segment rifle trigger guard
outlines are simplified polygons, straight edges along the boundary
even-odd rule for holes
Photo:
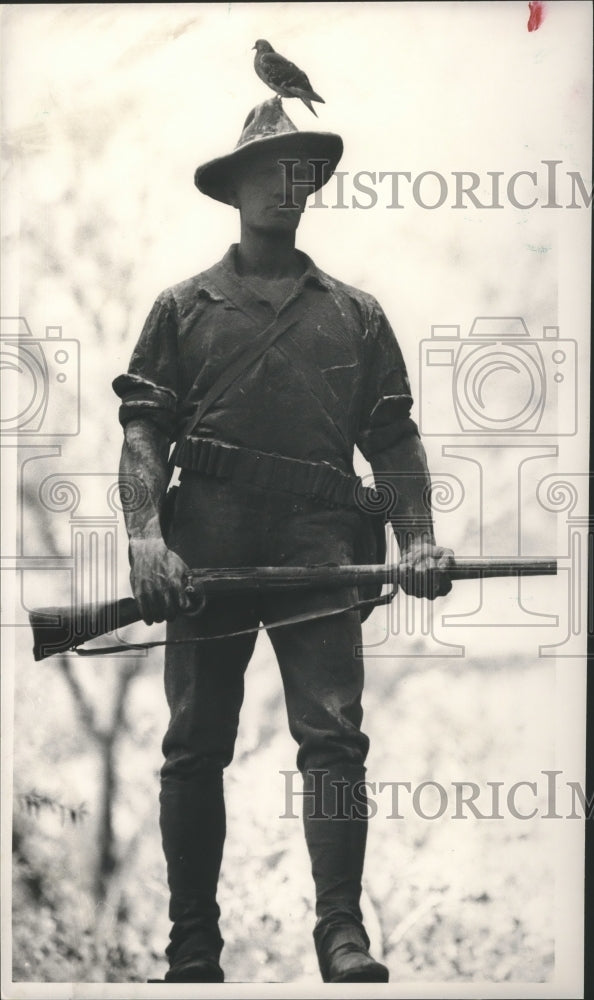
[[[189,582],[185,588],[185,593],[191,601],[192,605],[191,609],[184,612],[184,615],[190,617],[198,617],[202,612],[206,604],[206,593],[202,585]]]

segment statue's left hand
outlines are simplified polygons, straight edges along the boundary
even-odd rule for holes
[[[425,542],[416,541],[406,551],[402,552],[398,576],[399,582],[405,593],[433,600],[437,597],[446,595],[452,587],[449,571],[454,566],[454,555],[453,550]]]

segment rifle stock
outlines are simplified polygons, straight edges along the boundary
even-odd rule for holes
[[[113,602],[81,605],[77,607],[51,607],[30,611],[29,617],[34,639],[33,654],[36,662],[61,652],[66,652],[92,639],[141,620],[141,615],[134,598],[128,597]]]
[[[209,594],[252,592],[268,592],[272,590],[335,589],[375,582],[398,584],[398,566],[384,564],[359,566],[257,567],[194,569],[189,572],[187,592],[195,595],[200,606]],[[36,662],[58,653],[73,650],[87,641],[142,620],[135,599],[130,597],[107,603],[88,604],[75,607],[53,607],[34,610],[28,614],[34,637],[33,653]],[[449,573],[453,580],[516,576],[555,575],[557,571],[556,560],[515,558],[499,559],[480,557],[456,559]]]

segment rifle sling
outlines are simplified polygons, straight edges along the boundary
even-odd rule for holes
[[[346,606],[318,610],[314,612],[304,613],[276,620],[270,623],[219,634],[193,637],[184,639],[164,640],[136,643],[127,643],[87,649],[80,647],[73,650],[80,656],[107,655],[120,652],[175,645],[185,645],[200,642],[220,640],[228,638],[232,638],[329,617],[352,611],[376,607],[383,604],[390,604],[396,595],[397,587],[384,594],[374,598],[356,601]]]

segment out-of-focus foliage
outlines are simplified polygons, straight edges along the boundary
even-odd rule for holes
[[[373,739],[367,778],[374,783],[377,814],[370,823],[364,906],[376,953],[384,955],[394,981],[426,980],[547,981],[553,969],[554,826],[537,817],[530,821],[504,820],[454,819],[455,799],[451,781],[473,780],[481,786],[478,809],[490,813],[487,781],[533,780],[548,757],[548,733],[554,707],[551,671],[525,659],[430,666],[421,658],[400,662],[389,657],[369,664],[365,727]],[[34,766],[39,781],[53,775],[52,787],[64,805],[78,804],[81,786],[86,790],[88,815],[75,824],[49,808],[29,811],[20,799],[15,810],[14,953],[15,979],[50,981],[141,981],[164,970],[163,949],[168,938],[167,894],[157,818],[159,743],[165,719],[158,673],[147,663],[133,685],[128,704],[129,726],[119,745],[114,823],[122,859],[103,904],[93,897],[94,831],[97,803],[97,767],[93,754],[74,750],[58,718],[43,739],[53,767]],[[267,640],[261,639],[247,676],[247,692],[235,760],[227,772],[228,833],[219,897],[223,914],[224,964],[228,980],[244,982],[315,982],[317,975],[311,935],[314,920],[311,877],[299,819],[286,818],[286,784],[280,770],[294,770],[294,748],[286,730],[280,678]],[[448,812],[438,821],[415,816],[407,791],[400,792],[401,819],[391,818],[391,791],[378,792],[380,782],[409,781],[415,787],[425,780],[440,782],[448,793]],[[35,747],[20,740],[21,780],[28,772]],[[428,815],[437,808],[429,793],[422,806]],[[300,799],[294,796],[290,809],[300,814]],[[21,690],[29,694],[31,670]],[[117,671],[117,661],[100,669]],[[88,671],[91,660],[76,669]]]

